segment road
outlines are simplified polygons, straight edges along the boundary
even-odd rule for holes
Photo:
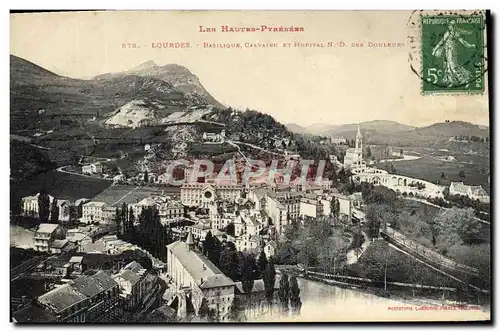
[[[385,159],[379,161],[380,163],[391,162],[405,161],[409,161],[416,160],[421,158],[421,156],[405,155],[403,155],[403,158]]]
[[[115,202],[116,203],[111,204],[111,206],[115,206],[117,204],[127,196],[129,195],[136,190],[140,188],[140,186],[138,186],[136,187],[130,191],[128,192]]]
[[[270,154],[281,157],[285,156],[282,154],[274,152],[268,150],[253,144],[249,143],[242,142],[238,141],[232,141],[233,143],[242,144],[250,147],[267,153]]]
[[[62,166],[56,169],[56,171],[63,173],[75,175],[96,179],[97,178],[102,180],[113,181],[112,179],[106,179],[99,177],[89,175],[76,172],[68,171],[64,169],[64,168],[72,166],[73,165],[64,165],[66,166]]]

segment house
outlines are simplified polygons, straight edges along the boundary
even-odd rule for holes
[[[352,203],[352,207],[360,209],[363,203],[362,193],[360,192],[356,192],[348,196],[348,198]]]
[[[184,207],[180,201],[174,200],[169,200],[159,206],[159,211],[160,217],[162,222],[166,222],[170,221],[174,219],[182,218],[184,215]]]
[[[270,240],[272,241],[267,242],[264,247],[263,249],[265,253],[267,258],[274,257],[276,254],[277,248],[277,244],[274,240]]]
[[[316,218],[322,215],[323,215],[323,205],[322,205],[320,200],[307,198],[305,198],[305,197],[301,199],[300,206],[300,212],[301,216],[308,216],[314,218]]]
[[[146,152],[150,150],[151,149],[151,145],[149,144],[145,144],[144,147],[144,151],[146,151]]]
[[[150,294],[155,290],[157,282],[156,277],[151,275],[136,261],[132,261],[120,270],[121,271],[112,277],[119,284],[121,291],[120,295],[123,301],[124,308],[128,310],[132,310],[136,308],[141,308],[144,303],[144,299],[149,297]]]
[[[225,138],[225,130],[223,129],[220,133],[206,132],[204,132],[202,137],[204,142],[215,143],[219,143],[224,142]]]
[[[37,298],[36,303],[43,309],[49,312],[54,316],[58,322],[75,323],[86,322],[87,301],[88,303],[87,297],[68,284],[63,285],[59,286]]]
[[[160,184],[169,184],[172,179],[172,174],[169,173],[171,172],[166,172],[162,174],[161,174],[157,177],[157,181],[156,182]]]
[[[342,136],[331,136],[330,138],[330,142],[333,144],[339,145],[342,144],[347,144],[347,140],[346,137]]]
[[[73,273],[80,274],[83,272],[83,264],[82,266],[84,256],[72,256],[68,262],[70,265]]]
[[[38,202],[40,194],[40,193],[35,194],[37,195],[23,197],[21,200],[21,214],[25,216],[38,217],[39,217],[39,206]],[[50,195],[48,195],[49,199],[49,210],[52,205],[52,203],[54,199],[54,197]]]
[[[217,311],[222,320],[228,320],[230,309],[234,300],[235,292],[235,283],[221,272],[212,262],[202,255],[194,250],[194,242],[191,232],[189,232],[186,242],[177,241],[167,246],[167,270],[168,274],[172,279],[178,299],[178,315],[182,317],[187,316],[187,309],[186,292],[190,292],[190,301],[193,305],[195,314],[199,314],[199,310],[204,299],[210,309]]]
[[[72,206],[71,202],[68,200],[59,200],[58,198],[57,203],[59,213],[58,220],[64,222],[68,222],[70,219],[70,213]]]
[[[107,206],[105,202],[90,201],[90,202],[83,204],[82,211],[82,222],[88,224],[96,223],[100,223],[105,221],[105,217],[110,216],[107,214],[108,210],[105,214],[105,209]]]
[[[203,224],[203,223],[199,223],[191,226],[186,226],[186,231],[191,232],[194,239],[200,241],[204,241],[206,236],[211,229],[209,226]]]
[[[91,275],[82,276],[65,284],[61,285],[42,295],[36,299],[36,305],[52,316],[55,321],[62,323],[106,322],[113,321],[119,313],[118,307],[119,293],[118,284],[106,273],[101,270]]]
[[[82,276],[71,282],[70,285],[78,292],[84,295],[87,299],[86,321],[89,322],[99,322],[97,321],[108,322],[116,318],[119,313],[119,285],[113,278],[103,271],[99,271],[90,276]]]
[[[235,244],[237,251],[246,252],[246,251],[253,252],[257,253],[262,246],[262,240],[260,236],[247,234],[245,232],[245,234],[235,238]]]
[[[61,240],[65,238],[65,233],[61,226],[54,224],[43,223],[38,226],[38,228],[35,233],[34,238],[34,249],[37,251],[50,252],[50,247],[53,240]]]
[[[481,186],[472,186],[466,185],[462,182],[451,182],[449,189],[449,195],[455,195],[466,196],[474,200],[478,200],[484,203],[489,203],[490,201],[489,195],[487,193]]]
[[[49,252],[53,254],[60,254],[64,252],[64,253],[76,248],[66,239],[56,239],[49,243]]]
[[[278,235],[284,231],[284,226],[288,225],[289,217],[289,213],[285,205],[280,202],[275,198],[268,195],[266,196],[265,211],[270,218],[275,228]]]
[[[103,170],[103,168],[102,164],[98,163],[92,163],[94,164],[83,165],[82,168],[82,173],[85,174],[101,174]]]

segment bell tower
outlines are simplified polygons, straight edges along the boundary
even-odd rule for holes
[[[358,128],[356,138],[356,150],[357,158],[356,162],[358,165],[362,165],[363,155],[363,138],[360,131],[360,126],[358,122]]]
[[[356,138],[356,149],[358,149],[362,150],[362,143],[363,139],[360,130],[360,126],[358,123],[358,126]]]

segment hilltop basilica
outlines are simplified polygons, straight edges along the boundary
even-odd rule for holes
[[[358,123],[358,129],[356,137],[355,146],[354,148],[350,148],[346,150],[344,161],[344,167],[347,169],[359,167],[367,165],[363,161],[362,157],[363,145],[363,139],[360,131],[360,127]]]

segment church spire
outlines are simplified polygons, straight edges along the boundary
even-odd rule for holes
[[[360,124],[358,123],[357,133],[356,137],[358,138],[359,137],[360,139],[361,135],[360,128]]]

